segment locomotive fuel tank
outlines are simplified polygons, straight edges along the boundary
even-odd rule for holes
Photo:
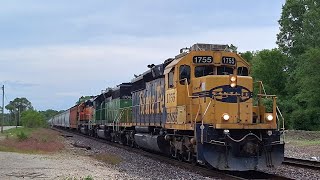
[[[105,136],[105,130],[103,129],[98,129],[97,132],[97,136],[103,139],[107,138]]]
[[[166,153],[168,152],[169,143],[165,140],[164,136],[156,135],[152,135],[144,133],[138,133],[134,135],[134,137],[136,144],[142,148],[150,150],[157,152]]]
[[[80,128],[80,132],[83,134],[88,134],[88,128],[83,126],[81,127]]]

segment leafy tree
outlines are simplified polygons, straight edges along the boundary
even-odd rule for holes
[[[279,21],[280,27],[280,32],[277,36],[277,43],[281,51],[289,55],[291,61],[289,64],[288,69],[290,72],[294,70],[297,65],[297,57],[304,53],[304,52],[310,48],[320,47],[320,20],[320,2],[315,0],[287,0],[283,7],[281,17]]]
[[[263,50],[256,53],[252,60],[253,67],[252,68],[252,74],[256,82],[257,81],[262,81],[266,90],[267,93],[270,94],[281,95],[285,95],[285,85],[287,77],[286,69],[287,57],[277,49],[274,49],[270,50]]]
[[[242,58],[244,58],[247,62],[251,63],[252,60],[255,54],[253,54],[255,53],[251,51],[247,51],[243,53],[240,53]]]
[[[76,101],[76,105],[77,105],[90,99],[94,97],[92,96],[81,96],[77,102]]]
[[[28,111],[24,111],[21,115],[21,122],[24,127],[36,128],[39,127],[44,127],[46,126],[46,122],[44,116],[40,113],[34,110],[26,110]]]
[[[280,27],[280,32],[277,36],[277,43],[279,47],[284,53],[292,55],[299,54],[304,51],[303,50],[303,46],[300,41],[301,41],[303,32],[303,25],[304,17],[303,17],[306,12],[306,6],[305,8],[306,0],[287,0],[285,4],[282,9],[282,12],[281,17],[279,21]]]
[[[60,112],[55,110],[49,109],[45,111],[39,111],[39,113],[41,113],[44,117],[46,120],[47,120],[56,115]]]
[[[299,57],[301,57],[299,61],[299,67],[295,70],[296,74],[299,78],[297,82],[298,87],[299,85],[299,90],[300,90],[297,96],[302,99],[300,102],[303,101],[308,103],[304,103],[302,104],[306,104],[310,107],[314,107],[316,106],[320,107],[320,85],[319,87],[320,80],[320,76],[319,72],[320,66],[320,48],[316,48],[318,49],[311,49],[309,50],[304,54]]]
[[[27,98],[21,97],[23,98],[16,98],[12,101],[10,101],[8,105],[5,106],[6,109],[9,110],[13,117],[17,117],[17,121],[20,122],[19,116],[15,115],[23,112],[27,110],[32,110],[33,108],[31,103]],[[19,124],[18,122],[17,124]]]
[[[288,59],[287,72],[288,74],[286,88],[287,96],[281,101],[285,107],[285,111],[289,118],[291,127],[297,129],[304,129],[309,130],[320,129],[318,124],[320,119],[318,114],[320,105],[317,94],[319,87],[315,84],[319,82],[319,77],[316,72],[319,64],[319,58],[320,38],[320,2],[315,0],[287,0],[283,8],[280,20],[279,19],[280,28],[280,32],[277,37],[277,43],[282,52],[288,55]]]
[[[299,65],[294,73],[298,77],[296,84],[299,90],[293,99],[297,106],[292,112],[293,115],[291,116],[293,128],[298,129],[316,130],[320,130],[320,93],[319,95],[320,88],[319,84],[320,80],[320,76],[319,72],[320,66],[320,48],[313,48],[306,51],[306,53],[302,54],[299,59]],[[303,115],[303,118],[297,118]],[[305,122],[302,126],[301,122]]]
[[[19,111],[22,112],[26,110],[33,109],[31,102],[27,99],[23,97],[21,98],[15,98],[12,102],[11,100],[7,106],[4,107],[11,112],[15,111]]]

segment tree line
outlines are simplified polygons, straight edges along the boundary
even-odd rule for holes
[[[8,103],[5,107],[9,112],[10,113],[4,114],[5,118],[4,125],[9,125],[13,126],[15,125],[19,126],[21,125],[27,127],[43,127],[47,126],[47,120],[60,112],[58,111],[50,109],[49,109],[45,111],[38,111],[33,108],[32,104],[27,98],[23,97],[19,98],[16,98]]]
[[[308,130],[320,130],[320,50],[320,2],[315,0],[287,0],[282,9],[281,17],[279,21],[280,31],[277,35],[277,43],[278,47],[274,49],[264,50],[253,52],[248,51],[240,54],[252,65],[252,75],[255,81],[263,81],[266,90],[268,94],[274,94],[278,96],[278,105],[284,114],[286,121],[286,128]]]

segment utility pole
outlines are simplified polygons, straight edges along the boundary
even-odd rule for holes
[[[13,111],[14,113],[15,122],[16,124],[16,129],[18,125],[17,116],[16,118],[17,114],[15,110]]]
[[[4,88],[4,84],[2,87],[3,94],[2,98],[3,96],[2,101],[2,118],[1,129],[1,133],[3,133],[4,118],[4,93],[5,89]]]
[[[18,110],[19,113],[18,116],[19,114],[18,119],[18,123],[17,123],[19,127],[19,123],[21,123],[20,120],[20,116],[21,118],[20,113],[20,104],[18,107],[19,112]]]

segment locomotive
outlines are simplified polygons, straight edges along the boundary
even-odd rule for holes
[[[262,82],[257,82],[259,87],[255,89],[255,96],[253,79],[249,74],[251,65],[238,54],[229,50],[228,45],[206,44],[195,44],[189,48],[183,48],[177,56],[168,59],[157,65],[148,65],[148,70],[136,77],[130,83],[123,83],[114,88],[108,88],[95,97],[54,117],[50,121],[52,125],[75,129],[83,133],[130,146],[149,150],[165,154],[181,160],[211,166],[220,170],[243,171],[261,169],[280,165],[284,158],[284,142],[281,137],[280,125],[277,116],[276,96],[262,93]],[[271,105],[267,107],[264,103],[264,98],[272,101]],[[69,125],[74,121],[77,125]]]

